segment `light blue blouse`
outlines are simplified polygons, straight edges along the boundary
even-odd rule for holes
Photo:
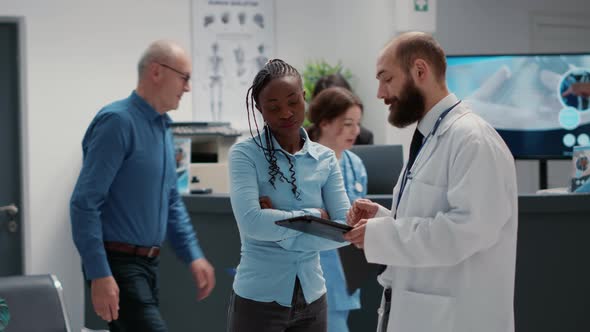
[[[275,225],[274,221],[308,214],[320,217],[319,208],[325,209],[333,220],[344,223],[350,204],[345,191],[341,171],[333,151],[317,143],[310,141],[305,130],[301,129],[301,134],[305,141],[302,149],[293,155],[281,149],[277,141],[273,138],[277,164],[288,179],[291,178],[288,161],[283,152],[291,158],[299,194],[299,201],[293,194],[291,184],[279,180],[277,175],[274,189],[269,180],[269,165],[262,150],[255,142],[261,140],[258,136],[235,144],[230,151],[229,160],[230,182],[230,196],[232,207],[239,229],[241,241],[241,260],[236,272],[233,287],[235,293],[241,297],[261,302],[276,302],[284,306],[290,306],[296,277],[299,277],[306,302],[310,303],[321,297],[326,291],[323,275],[320,264],[318,251],[334,249],[349,244],[335,242]],[[274,209],[261,209],[259,202],[260,196],[269,196]],[[263,131],[262,146],[266,146],[265,136]]]
[[[348,291],[344,274],[339,255],[337,250],[322,251],[320,255],[321,266],[326,280],[328,307],[329,311],[343,311],[361,308],[360,297],[360,289],[358,289],[351,295]],[[343,151],[340,163],[340,167],[343,175],[346,191],[351,203],[356,199],[365,197],[367,193],[367,173],[364,165],[361,159],[355,153],[348,151]]]

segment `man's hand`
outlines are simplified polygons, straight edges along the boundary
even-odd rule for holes
[[[347,223],[351,226],[355,226],[362,219],[369,219],[375,217],[379,207],[379,205],[367,199],[357,199],[353,204],[347,214]]]
[[[367,219],[362,219],[353,227],[355,228],[344,234],[344,239],[348,241],[360,249],[363,249],[364,247],[365,236]]]
[[[92,280],[91,285],[91,294],[93,307],[97,315],[105,321],[110,322],[118,319],[119,303],[119,289],[115,279],[111,276],[100,278]]]
[[[271,209],[273,208],[271,199],[267,196],[263,196],[259,198],[259,201],[261,209]]]
[[[586,97],[590,96],[590,82],[577,82],[569,86],[567,90],[562,93],[562,97],[563,96],[573,95]]]
[[[201,258],[193,261],[190,265],[190,270],[192,274],[194,280],[197,286],[198,290],[197,300],[202,300],[209,296],[215,285],[216,280],[215,279],[214,268],[210,264],[205,258]]]

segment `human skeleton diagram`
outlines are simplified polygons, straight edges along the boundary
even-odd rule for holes
[[[212,117],[212,121],[222,121],[223,99],[222,101],[223,93],[223,85],[224,67],[223,58],[219,54],[219,45],[216,43],[212,43],[212,53],[209,57],[209,74],[210,80],[209,84],[210,96],[210,109]]]

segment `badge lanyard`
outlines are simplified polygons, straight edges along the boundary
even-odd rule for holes
[[[420,155],[422,149],[426,144],[431,137],[433,137],[442,121],[448,114],[452,110],[462,101],[459,101],[447,109],[440,115],[431,131],[430,132],[423,141],[418,150],[415,157],[413,166],[415,165],[417,160]],[[408,180],[412,178],[412,174],[407,164],[406,166],[400,187],[397,199],[396,206],[396,211],[394,216],[394,220],[397,216],[397,213],[400,202],[406,185]]]

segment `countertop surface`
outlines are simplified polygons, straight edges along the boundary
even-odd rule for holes
[[[519,213],[553,213],[576,212],[590,212],[590,193],[579,194],[535,194],[519,195]],[[228,194],[205,194],[201,195],[187,195],[183,196],[187,209],[191,212],[206,213],[226,213],[231,210],[231,206]],[[392,200],[392,195],[369,195],[367,198],[388,206]]]

